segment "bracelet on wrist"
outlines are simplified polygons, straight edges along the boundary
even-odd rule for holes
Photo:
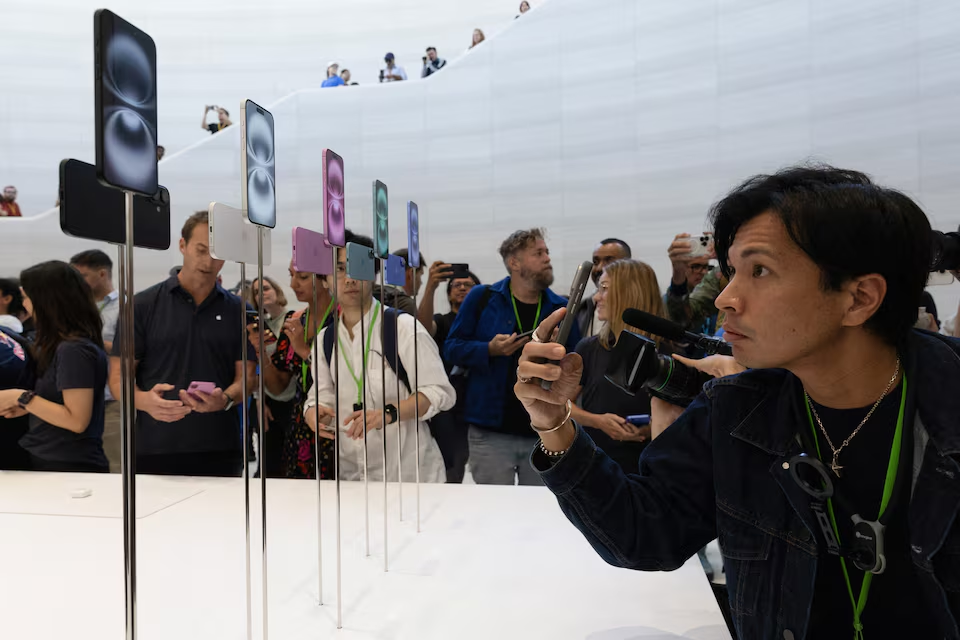
[[[568,399],[566,403],[566,414],[562,421],[555,427],[548,429],[542,429],[537,427],[532,424],[530,425],[533,431],[535,431],[540,436],[558,431],[561,428],[570,420],[572,413],[572,401]]]
[[[566,449],[559,451],[552,451],[546,448],[541,440],[539,443],[539,448],[544,454],[550,458],[557,458],[561,457],[567,453],[568,449]]]

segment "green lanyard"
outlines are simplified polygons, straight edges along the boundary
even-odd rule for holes
[[[900,408],[886,474],[879,513],[877,517],[878,521],[883,516],[892,496],[900,458],[904,416],[907,393],[907,379],[904,373]],[[863,626],[861,620],[874,574],[870,572],[865,572],[861,586],[859,598],[855,599],[850,578],[845,560],[842,556],[840,560],[842,570],[853,609],[853,626],[855,631],[854,640],[863,640]],[[809,402],[805,401],[807,414],[813,433],[818,456],[822,459],[817,433],[812,417]],[[840,538],[833,506],[832,499],[828,499],[827,504],[832,526],[839,544]]]
[[[380,305],[376,302],[371,320],[366,343],[361,372],[360,376],[357,375],[349,360],[346,355],[346,350],[339,335],[338,342],[340,346],[340,351],[343,355],[346,366],[357,387],[358,391],[357,400],[356,404],[363,405],[363,371],[369,358],[369,354],[371,349],[373,331],[379,310]]]
[[[333,307],[334,303],[332,299],[320,322],[317,327],[315,335],[308,343],[308,347],[311,346],[313,341],[322,329]],[[301,361],[302,385],[304,392],[307,388],[308,365],[306,360]],[[305,314],[306,316],[304,330],[305,336],[309,328],[309,307],[308,307]]]
[[[516,299],[511,291],[511,296],[519,333],[524,333],[524,331],[517,308]],[[538,298],[536,317],[532,329],[536,329],[539,323],[543,294],[541,293]]]

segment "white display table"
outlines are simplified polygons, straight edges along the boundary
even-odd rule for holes
[[[363,483],[343,483],[343,630],[335,630],[335,486],[330,481],[323,484],[324,606],[317,606],[316,482],[272,479],[268,483],[269,637],[285,640],[334,638],[419,640],[516,639],[664,640],[677,637],[710,640],[730,637],[696,556],[675,573],[643,573],[608,567],[563,516],[551,494],[544,488],[422,484],[422,534],[415,534],[414,486],[404,485],[404,522],[398,522],[398,485],[390,485],[390,572],[382,572],[383,484],[371,483],[371,558],[364,557]],[[119,640],[123,637],[124,595],[120,483],[119,475],[0,473],[0,638],[23,640]],[[245,636],[245,577],[242,479],[138,477],[139,637],[145,640],[242,640]],[[254,637],[260,638],[259,483],[253,484]],[[70,498],[71,489],[92,488],[89,498]]]

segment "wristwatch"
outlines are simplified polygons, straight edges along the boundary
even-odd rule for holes
[[[23,392],[18,399],[17,402],[20,407],[25,409],[26,407],[32,400],[37,394],[33,391],[28,391]]]
[[[397,407],[391,404],[385,405],[385,412],[388,417],[389,421],[387,424],[392,424],[398,421],[398,411]]]
[[[222,411],[228,411],[234,408],[235,404],[236,404],[233,398],[228,395],[229,394],[223,393],[227,399],[226,403]]]

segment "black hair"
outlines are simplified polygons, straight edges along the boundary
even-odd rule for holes
[[[436,52],[436,48],[433,46],[428,46],[425,51],[428,52],[432,51]]]
[[[91,249],[75,254],[70,260],[70,265],[79,266],[95,269],[105,269],[112,275],[113,262],[107,254],[101,250],[97,249]]]
[[[865,324],[866,328],[894,346],[900,344],[916,322],[921,295],[927,281],[932,256],[931,227],[926,216],[916,203],[900,192],[876,185],[863,173],[822,165],[802,165],[784,169],[772,175],[757,175],[745,181],[712,207],[710,216],[714,229],[716,253],[724,276],[732,276],[727,254],[741,225],[764,213],[771,212],[783,223],[790,238],[822,270],[821,286],[824,291],[838,290],[851,279],[868,274],[879,274],[886,280],[887,292],[877,311]]]
[[[469,278],[473,280],[475,286],[482,284],[479,278],[471,271],[467,271],[466,273]],[[447,298],[449,299],[452,289],[453,282],[455,278],[451,277],[447,282],[446,289]]]
[[[393,253],[397,256],[403,258],[404,262],[405,262],[407,267],[409,267],[409,252],[408,248],[402,248]],[[420,258],[420,267],[417,269],[422,271],[424,269],[424,265],[427,264],[427,260],[424,254],[421,251]]]
[[[77,270],[65,262],[53,260],[37,264],[21,272],[20,280],[25,293],[31,299],[36,327],[36,354],[38,374],[42,374],[52,362],[60,343],[71,339],[86,338],[103,350],[102,333],[102,320],[94,299],[92,290]]]
[[[601,241],[599,245],[613,244],[617,244],[623,247],[626,254],[625,258],[632,258],[632,251],[629,245],[625,241],[615,238],[608,238]]]
[[[374,247],[373,239],[368,236],[354,233],[349,229],[345,229],[345,243],[352,243],[368,247],[372,250]],[[380,269],[380,261],[374,259],[375,273],[379,273]]]
[[[19,317],[24,311],[22,294],[20,290],[20,283],[17,279],[11,278],[0,278],[0,297],[11,296],[11,301],[8,307],[7,314]]]

